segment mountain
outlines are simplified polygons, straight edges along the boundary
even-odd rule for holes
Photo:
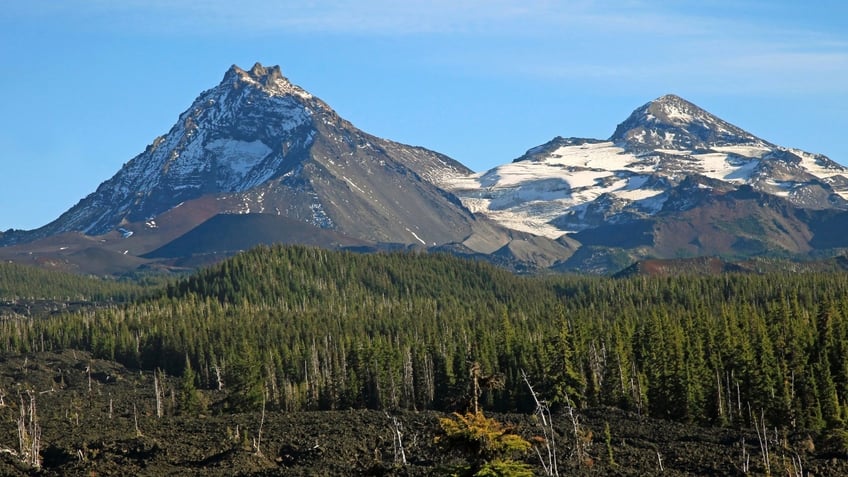
[[[848,169],[824,156],[778,146],[757,137],[676,96],[667,94],[636,109],[607,140],[557,137],[509,163],[478,174],[453,178],[448,186],[469,209],[513,229],[551,238],[567,235],[586,246],[629,250],[632,256],[665,258],[710,255],[748,256],[762,253],[805,254],[822,244],[839,248],[848,245],[833,229],[824,234],[827,222],[848,212]]]
[[[406,146],[366,135],[338,116],[328,105],[282,77],[279,67],[266,68],[257,63],[249,72],[233,66],[218,86],[201,94],[165,136],[157,137],[145,151],[128,162],[118,173],[52,223],[32,233],[35,237],[77,231],[90,235],[101,235],[126,224],[141,224],[185,202],[213,193],[223,202],[220,213],[271,213],[290,217],[321,227],[336,227],[375,241],[404,242],[422,241],[440,243],[457,238],[456,228],[468,230],[474,219],[457,201],[436,187],[434,182],[443,174],[471,172],[456,161],[424,149]]]
[[[609,140],[631,151],[653,151],[667,149],[675,151],[693,151],[716,147],[745,146],[769,149],[772,145],[717,117],[676,95],[665,95],[636,109],[625,121],[619,124]]]
[[[491,254],[516,240],[518,248],[535,248],[537,237],[505,228],[486,218],[476,216],[441,185],[449,178],[473,173],[468,168],[447,156],[422,148],[401,144],[365,133],[342,118],[327,104],[285,78],[278,67],[265,67],[258,63],[248,71],[232,65],[218,85],[200,94],[168,133],[156,139],[93,192],[48,225],[32,231],[8,231],[0,240],[2,244],[24,246],[7,255],[29,250],[35,240],[66,240],[63,257],[79,249],[86,237],[101,237],[97,246],[121,254],[150,259],[197,253],[230,253],[260,243],[295,241],[337,247],[429,247],[449,245],[468,254]],[[573,252],[562,242],[547,241],[540,253],[549,265]],[[239,220],[222,216],[258,214],[277,217]],[[222,235],[241,234],[234,240],[222,240]]]
[[[0,236],[0,259],[26,261],[74,271],[123,272],[150,266],[196,266],[259,244],[298,243],[366,251],[421,248],[481,258],[521,271],[547,268],[605,273],[618,271],[637,260],[716,256],[738,260],[758,256],[797,257],[831,255],[848,246],[843,230],[848,222],[848,169],[824,156],[775,145],[723,120],[676,95],[665,95],[638,108],[605,139],[556,137],[508,163],[477,174],[445,155],[370,135],[339,116],[330,106],[284,77],[279,68],[256,64],[248,71],[232,65],[218,85],[202,93],[171,128],[94,191],[54,221],[34,231],[9,230]]]

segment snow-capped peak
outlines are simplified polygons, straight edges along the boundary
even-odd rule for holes
[[[631,221],[674,209],[675,205],[667,202],[676,188],[692,178],[729,190],[743,186],[784,199],[796,206],[809,209],[839,208],[848,210],[848,170],[825,157],[780,147],[758,138],[675,95],[665,95],[638,108],[619,126],[608,141],[560,137],[531,149],[515,161],[478,174],[454,180],[449,186],[469,209],[514,229],[555,238],[565,233],[579,231],[610,223]]]
[[[744,146],[766,147],[771,145],[765,141],[715,116],[692,103],[672,94],[667,94],[636,109],[625,121],[618,125],[610,140],[629,150],[650,150],[663,149],[694,150],[728,146]]]

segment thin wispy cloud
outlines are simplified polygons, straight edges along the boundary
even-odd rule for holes
[[[846,39],[791,23],[781,25],[738,20],[729,4],[714,2],[698,9],[675,9],[652,2],[617,1],[609,2],[564,2],[537,0],[396,1],[392,0],[272,3],[250,0],[239,2],[208,0],[198,2],[130,1],[114,7],[115,2],[93,2],[100,8],[125,8],[128,13],[170,18],[169,22],[149,22],[179,31],[191,29],[239,34],[309,33],[348,34],[372,36],[421,36],[462,35],[464,40],[485,42],[490,38],[513,39],[512,56],[498,57],[497,63],[509,63],[511,72],[556,71],[570,78],[621,80],[623,74],[644,82],[692,77],[684,68],[702,72],[704,88],[721,81],[723,89],[735,78],[752,87],[750,81],[760,77],[760,87],[776,90],[819,89],[845,91],[848,68]],[[472,49],[465,53],[459,44],[452,61],[487,71],[498,68],[497,64]]]
[[[479,31],[494,26],[504,27],[513,22],[531,19],[548,8],[548,1],[474,0],[457,1],[437,0],[428,1],[412,0],[401,2],[390,0],[337,0],[290,2],[269,2],[258,0],[244,0],[237,2],[218,0],[175,1],[171,0],[105,0],[67,1],[46,0],[34,4],[25,3],[12,6],[9,12],[13,15],[52,15],[59,14],[95,21],[100,17],[112,19],[112,26],[162,34],[191,32],[196,34],[211,33],[266,34],[270,32],[345,34],[400,35]]]
[[[182,1],[166,0],[107,0],[65,1],[47,0],[40,2],[18,2],[10,8],[14,15],[67,15],[70,28],[111,30],[115,32],[196,37],[212,36],[259,37],[318,35],[369,37],[415,37],[431,40],[457,39],[456,48],[418,60],[439,63],[461,70],[553,80],[607,81],[607,85],[631,81],[630,87],[641,88],[650,83],[688,81],[694,89],[779,92],[818,91],[848,92],[848,36],[781,17],[777,24],[772,17],[783,11],[768,3],[711,1],[666,3],[625,0],[608,1],[494,0],[369,0],[337,0],[290,2],[207,0]],[[488,46],[492,39],[508,46],[499,51]],[[741,10],[755,11],[755,15],[736,15]]]
[[[114,22],[137,31],[156,31],[164,33],[222,34],[310,33],[392,35],[467,33],[495,35],[523,35],[555,37],[569,37],[576,33],[621,37],[636,34],[649,34],[656,37],[691,38],[701,36],[799,38],[810,40],[817,35],[825,42],[844,46],[846,38],[836,39],[791,23],[777,28],[766,19],[762,23],[738,21],[731,8],[733,2],[706,2],[714,8],[686,9],[681,5],[701,5],[705,2],[679,1],[671,4],[620,0],[607,1],[495,0],[408,0],[401,2],[393,0],[334,0],[291,2],[269,2],[262,0],[195,0],[189,1],[165,0],[43,0],[38,2],[17,2],[3,8],[9,17],[62,15],[75,20],[89,20],[79,28],[109,28]],[[109,18],[108,22],[98,25],[97,21]]]
[[[655,30],[661,26],[668,34],[692,32],[691,18],[686,25],[661,10],[657,13],[637,2],[619,1],[602,2],[582,1],[565,2],[542,0],[408,0],[401,2],[393,0],[335,0],[292,2],[205,0],[182,1],[168,0],[43,0],[38,2],[18,2],[4,8],[9,16],[43,16],[62,15],[72,19],[95,22],[99,19],[117,20],[121,27],[131,26],[138,31],[213,33],[264,33],[286,30],[293,32],[386,35],[433,34],[442,33],[545,34],[564,27],[625,32]],[[98,25],[82,24],[82,29]],[[100,28],[110,28],[105,22]]]

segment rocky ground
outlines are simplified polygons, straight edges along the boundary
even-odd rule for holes
[[[162,402],[162,418],[157,417],[153,378],[150,373],[140,373],[77,351],[0,357],[0,475],[91,476],[129,475],[292,476],[335,475],[442,475],[463,456],[443,452],[434,443],[442,413],[430,412],[353,410],[291,413],[274,412],[260,413],[190,417],[175,415],[173,400],[169,397]],[[582,457],[578,459],[572,421],[568,415],[555,415],[560,475],[742,475],[747,454],[750,475],[764,475],[765,469],[757,435],[751,430],[698,427],[651,419],[613,409],[595,408],[580,411]],[[848,475],[848,459],[815,449],[807,435],[769,437],[770,469],[773,475],[795,475],[799,458],[805,475]],[[35,421],[40,429],[40,470],[22,461],[18,430],[22,407],[26,410],[23,425],[31,430],[32,400],[35,404]],[[532,415],[490,415],[505,423],[527,439],[539,443],[540,428]],[[531,451],[522,457],[540,475],[544,475],[536,453]],[[406,463],[402,463],[393,417],[398,419]],[[161,384],[167,397],[176,383],[167,380]],[[204,391],[210,403],[219,398],[217,391]]]

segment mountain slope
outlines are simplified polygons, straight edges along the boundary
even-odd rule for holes
[[[366,245],[365,243],[348,238],[331,230],[326,230],[297,223],[288,218],[271,214],[219,214],[171,242],[155,250],[145,254],[145,258],[177,258],[206,253],[232,253],[249,249],[259,244],[269,245],[278,243],[310,245],[327,248],[353,247]]]
[[[329,106],[284,78],[277,67],[266,68],[258,64],[248,71],[232,66],[218,86],[201,94],[166,135],[158,138],[113,177],[55,221],[25,236],[23,240],[74,231],[92,235],[104,234],[124,224],[142,223],[184,202],[211,194],[229,200],[218,213],[260,212],[281,215],[324,228],[340,229],[358,238],[380,242],[439,243],[459,240],[470,234],[475,219],[461,204],[436,186],[440,176],[471,172],[459,163],[434,152],[391,142],[363,133],[338,116]]]
[[[186,253],[221,253],[273,241],[290,243],[293,237],[307,237],[306,243],[333,243],[372,247],[407,245],[422,247],[450,245],[471,254],[489,254],[519,239],[524,257],[534,257],[536,247],[550,264],[568,257],[574,248],[566,242],[530,240],[484,217],[475,216],[459,199],[441,186],[450,178],[472,174],[464,165],[442,154],[376,137],[356,128],[315,96],[288,81],[276,66],[267,68],[257,63],[248,71],[232,65],[218,86],[201,93],[166,135],[159,137],[93,192],[54,221],[34,231],[11,231],[0,238],[0,245],[25,244],[75,233],[103,238],[100,246],[122,255],[155,256],[155,250]],[[244,236],[232,243],[210,235],[224,223],[257,225],[257,221],[222,220],[203,226],[215,216],[262,214],[266,223],[269,215],[283,218],[254,235],[242,230]],[[188,233],[193,235],[167,248],[167,244]],[[59,248],[65,252],[77,246],[61,243]]]
[[[515,161],[478,174],[453,179],[449,186],[468,208],[513,229],[553,238],[569,234],[585,245],[598,245],[642,249],[641,254],[661,256],[737,253],[744,255],[755,250],[804,253],[810,250],[811,233],[800,210],[848,210],[848,170],[824,156],[773,145],[676,96],[666,95],[636,109],[607,140],[558,137],[529,151]],[[728,210],[733,209],[732,219],[765,224],[748,235],[721,224]],[[763,243],[763,247],[746,247],[747,239]],[[684,235],[693,243],[680,241]],[[769,211],[768,203],[778,208]]]

